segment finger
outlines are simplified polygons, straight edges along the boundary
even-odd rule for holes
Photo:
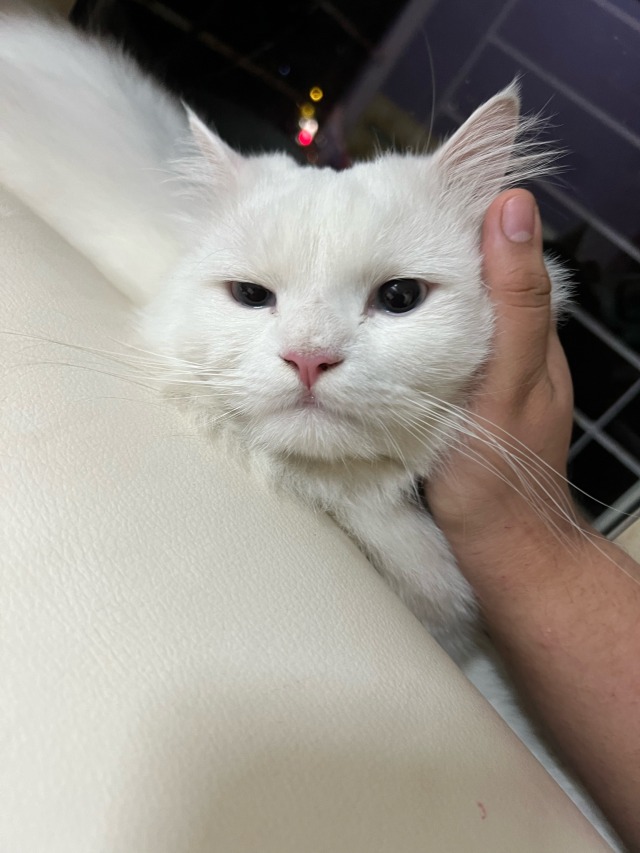
[[[491,205],[485,219],[483,230],[484,276],[496,313],[496,353],[489,367],[487,378],[496,391],[528,384],[545,366],[549,335],[552,325],[550,301],[551,284],[543,261],[541,223],[533,195],[524,190],[513,190],[502,194]]]

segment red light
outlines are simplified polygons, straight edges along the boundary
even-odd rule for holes
[[[302,146],[307,146],[311,144],[313,140],[313,135],[309,131],[302,129],[304,130],[300,130],[297,136],[297,142]]]

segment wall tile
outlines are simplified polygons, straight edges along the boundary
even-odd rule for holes
[[[432,83],[429,53],[430,48],[433,63],[437,102],[475,46],[483,37],[487,29],[504,5],[504,0],[485,0],[481,3],[470,3],[466,0],[440,0],[430,12],[422,27],[405,51],[383,87],[383,92],[397,104],[420,121],[426,122],[433,108]]]
[[[636,30],[590,0],[519,0],[499,29],[499,36],[548,72],[573,89],[640,137],[640,28]],[[640,3],[634,0],[635,14],[640,22]]]

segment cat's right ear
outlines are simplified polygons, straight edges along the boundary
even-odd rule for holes
[[[445,143],[434,155],[440,169],[448,179],[468,183],[502,180],[508,168],[518,130],[520,107],[518,86],[514,83],[479,107]]]
[[[228,186],[232,184],[243,164],[243,157],[238,154],[205,124],[189,107],[185,105],[192,138],[196,149],[203,159],[207,175],[216,186]]]
[[[529,179],[544,176],[552,171],[553,152],[536,141],[534,135],[538,122],[536,117],[520,117],[519,85],[515,82],[477,109],[471,116],[433,156],[433,160],[443,181],[445,189],[456,192],[472,215],[482,216],[493,199],[502,189]]]

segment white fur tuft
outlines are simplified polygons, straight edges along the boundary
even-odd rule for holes
[[[137,302],[154,294],[160,280],[185,251],[188,237],[180,229],[176,209],[181,205],[171,178],[171,160],[180,156],[182,140],[188,131],[184,110],[158,84],[146,77],[119,47],[81,33],[62,20],[51,21],[31,14],[16,16],[0,13],[0,181],[62,234]]]

